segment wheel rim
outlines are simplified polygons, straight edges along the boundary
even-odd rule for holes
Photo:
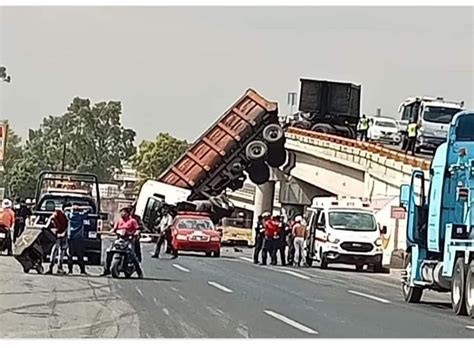
[[[455,276],[453,280],[453,284],[452,295],[453,303],[457,304],[458,303],[460,302],[461,298],[461,280],[460,273],[458,268],[456,268],[455,273],[456,271]]]
[[[473,271],[469,270],[470,274],[467,278],[468,278],[467,284],[466,295],[466,303],[468,310],[471,310],[473,308],[474,294],[474,278],[471,273]]]

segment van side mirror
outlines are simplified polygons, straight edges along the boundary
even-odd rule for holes
[[[386,235],[387,233],[387,226],[382,226],[380,229],[380,234],[382,235]]]
[[[402,184],[400,188],[400,193],[399,197],[400,201],[400,207],[402,207],[406,209],[408,206],[409,199],[410,193],[410,185],[406,184]]]
[[[323,224],[318,223],[316,227],[318,230],[325,231],[325,225]]]

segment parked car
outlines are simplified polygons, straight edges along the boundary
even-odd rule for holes
[[[368,139],[372,141],[376,141],[395,145],[399,145],[401,141],[401,136],[397,124],[394,119],[388,118],[382,118],[378,117],[380,118],[375,118],[368,131]]]

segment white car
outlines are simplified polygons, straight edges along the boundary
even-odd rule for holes
[[[397,124],[394,119],[388,118],[375,118],[374,121],[369,128],[367,134],[369,140],[374,141],[382,142],[391,144],[396,145],[400,144],[402,139]]]

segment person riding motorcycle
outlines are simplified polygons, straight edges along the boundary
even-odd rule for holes
[[[12,247],[12,233],[14,229],[15,221],[15,214],[13,210],[13,206],[12,201],[8,199],[4,199],[2,202],[2,209],[0,212],[0,228],[5,230],[6,236],[5,240],[7,253],[9,256],[13,256]]]
[[[121,216],[110,233],[116,233],[123,230],[126,236],[135,238],[139,238],[139,227],[138,223],[131,215],[131,211],[130,207],[125,207],[120,210]],[[137,258],[134,248],[135,244],[133,240],[128,240],[129,244],[130,256],[131,260],[134,264],[137,273],[139,278],[143,278],[143,272],[141,268],[140,263]],[[100,276],[106,276],[111,274],[110,268],[112,261],[113,253],[111,252],[112,246],[107,249],[106,254],[106,262],[105,266],[104,271]]]

